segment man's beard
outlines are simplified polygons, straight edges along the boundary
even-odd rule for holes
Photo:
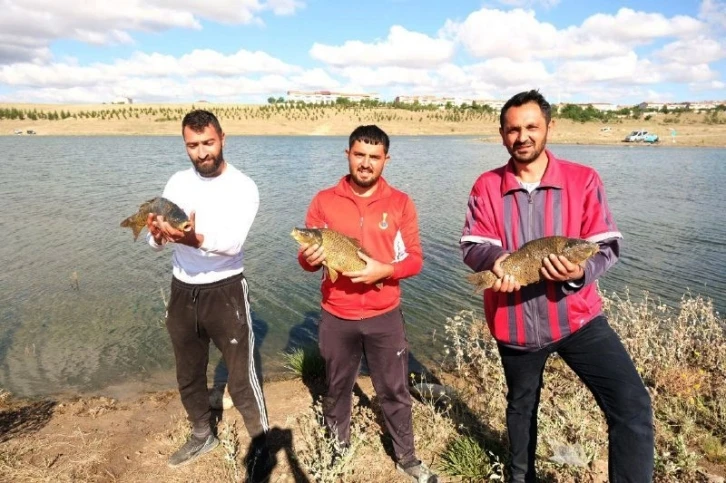
[[[516,162],[524,164],[528,164],[538,159],[541,154],[545,150],[547,138],[548,133],[546,133],[544,138],[540,144],[534,143],[532,147],[532,152],[524,156],[517,154],[517,149],[523,145],[519,144],[515,144],[512,148],[508,150],[511,156]]]
[[[224,161],[223,153],[221,149],[217,156],[210,156],[202,162],[198,160],[194,160],[193,163],[196,170],[202,177],[209,177],[213,175],[217,172]],[[212,163],[208,164],[206,163],[209,159],[211,157]]]
[[[372,177],[367,180],[362,180],[357,177],[358,172],[351,172],[351,180],[358,186],[362,188],[368,188],[376,184],[376,183],[380,177],[380,175]]]

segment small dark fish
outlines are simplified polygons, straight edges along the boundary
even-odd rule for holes
[[[191,223],[187,215],[179,206],[165,198],[161,197],[156,197],[141,204],[138,211],[121,222],[120,227],[131,227],[134,237],[134,241],[136,241],[141,231],[146,225],[146,221],[150,213],[163,216],[167,222],[171,224],[174,228],[184,231],[191,229]]]
[[[357,252],[359,251],[369,256],[362,248],[357,240],[346,236],[333,230],[325,228],[319,229],[295,228],[291,231],[291,235],[300,245],[305,244],[317,244],[323,247],[326,255],[326,259],[323,263],[327,270],[330,279],[333,283],[337,280],[339,273],[356,271],[364,269],[367,263],[359,257]],[[380,289],[384,284],[380,282],[375,285]]]
[[[541,276],[540,270],[542,266],[542,260],[551,254],[565,256],[571,263],[580,264],[599,252],[599,245],[585,240],[560,236],[553,236],[536,239],[526,243],[504,260],[501,265],[505,275],[510,275],[523,287],[544,280]],[[467,276],[468,281],[476,286],[475,292],[480,292],[492,286],[498,278],[490,269],[472,274]]]

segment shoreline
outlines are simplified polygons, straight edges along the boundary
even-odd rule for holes
[[[64,105],[0,104],[0,109],[22,111],[24,119],[0,118],[0,137],[57,136],[181,136],[181,117],[193,107],[208,109],[216,113],[226,134],[232,136],[348,136],[353,129],[362,124],[377,124],[391,136],[466,136],[481,137],[483,142],[499,143],[499,115],[463,110],[450,111],[440,110],[414,111],[400,108],[326,107],[314,106],[294,108],[271,105],[258,105],[254,106],[205,104],[109,105]],[[690,147],[726,147],[726,115],[719,113],[715,118],[707,118],[707,114],[694,112],[674,115],[653,113],[642,119],[623,118],[604,123],[596,121],[580,122],[555,117],[549,140],[549,144],[640,146],[644,143],[626,143],[621,140],[632,131],[645,130],[658,135],[661,140],[655,146]]]

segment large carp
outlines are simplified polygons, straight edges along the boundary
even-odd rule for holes
[[[327,270],[329,278],[334,284],[340,273],[358,271],[366,268],[366,262],[359,257],[358,252],[363,252],[366,256],[370,256],[361,246],[357,240],[330,229],[324,228],[318,229],[294,228],[290,235],[301,245],[306,244],[310,245],[317,244],[323,248],[326,258],[323,264]],[[377,288],[381,288],[384,284],[380,282],[375,284]]]
[[[505,275],[510,275],[523,287],[546,279],[541,276],[542,260],[552,254],[565,256],[570,262],[580,265],[599,251],[599,245],[582,239],[559,236],[551,236],[536,239],[526,243],[504,260],[501,264],[502,269]],[[480,292],[493,286],[498,277],[490,270],[485,270],[467,276],[468,281],[476,286],[475,292]]]
[[[136,241],[141,231],[146,225],[147,218],[150,213],[163,216],[166,221],[175,228],[182,231],[188,231],[191,227],[191,223],[185,212],[179,206],[165,198],[161,197],[156,197],[141,204],[137,212],[122,221],[120,227],[130,227],[134,237],[134,241]]]

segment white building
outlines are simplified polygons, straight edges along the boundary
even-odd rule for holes
[[[115,104],[132,104],[133,102],[132,98],[128,97],[117,97],[110,103]]]
[[[481,106],[489,105],[492,109],[500,111],[506,101],[481,99],[460,97],[442,97],[430,95],[403,95],[395,97],[395,102],[407,104],[412,104],[417,103],[423,106],[430,105],[441,106],[445,106],[449,103],[457,107],[465,104],[470,106],[474,104]]]
[[[306,103],[335,103],[338,98],[345,98],[352,102],[360,102],[365,100],[369,101],[381,99],[377,93],[366,94],[362,93],[349,93],[330,91],[287,91],[287,101],[302,101]]]

